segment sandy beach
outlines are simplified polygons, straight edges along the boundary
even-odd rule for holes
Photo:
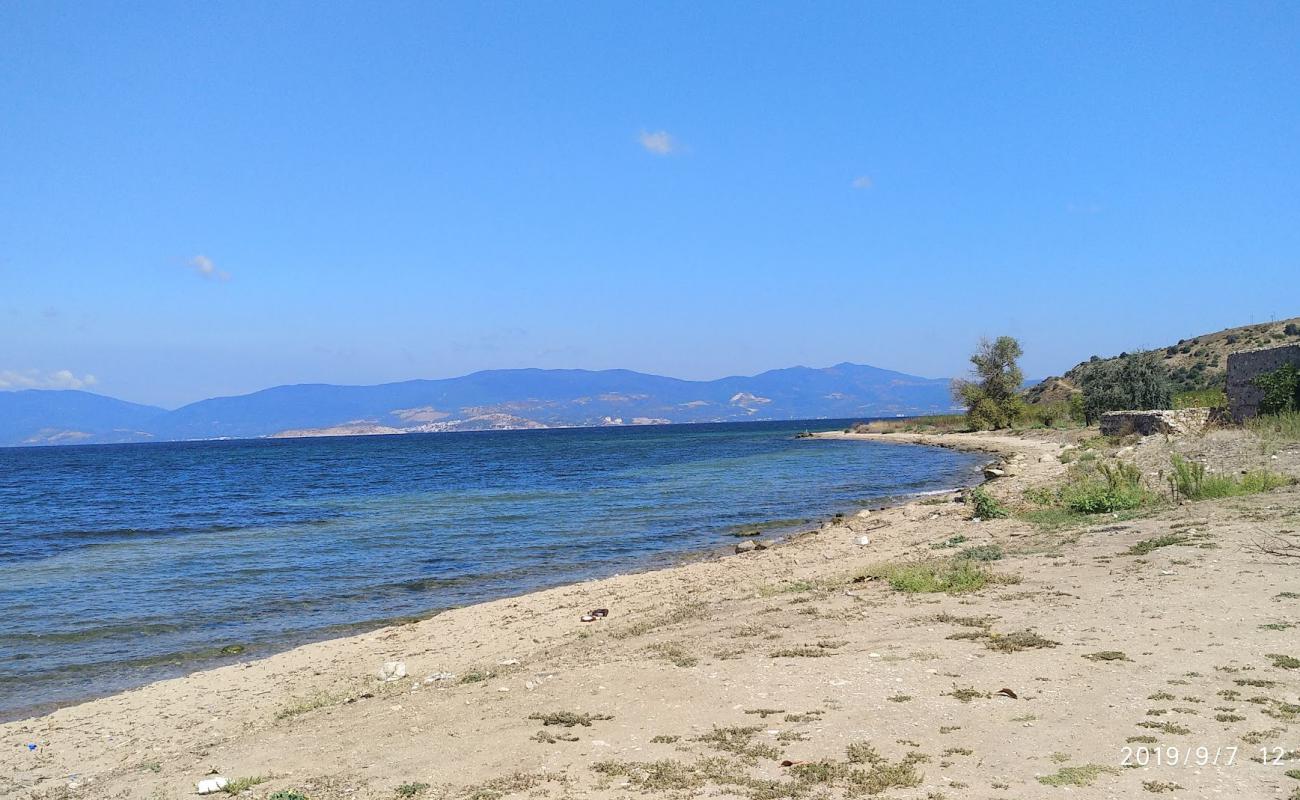
[[[253,799],[291,788],[312,799],[413,797],[809,797],[877,794],[896,798],[1187,797],[1284,797],[1298,785],[1272,753],[1300,749],[1300,671],[1276,655],[1300,657],[1294,621],[1300,606],[1297,566],[1252,548],[1263,537],[1300,528],[1300,489],[1293,487],[1248,497],[1170,505],[1147,517],[1118,521],[1103,514],[1086,526],[1054,529],[1016,519],[976,521],[955,492],[844,518],[767,549],[574,585],[449,611],[419,622],[310,645],[0,725],[0,797],[174,798],[194,795],[196,782],[218,773]],[[1061,458],[1083,432],[1012,435],[826,434],[989,451],[1005,462],[1009,475],[988,483],[989,493],[1012,505],[1029,489],[1059,481],[1066,468]],[[970,594],[906,594],[869,575],[873,566],[998,544],[1006,556],[987,565],[995,579]],[[1144,467],[1153,483],[1171,448],[1300,475],[1296,451],[1271,452],[1227,434],[1181,441],[1156,437],[1115,449]],[[1156,746],[1206,750],[1212,761],[1174,766],[1136,752]],[[376,677],[386,662],[401,662],[407,677],[385,682]],[[1138,543],[1173,534],[1178,543],[1128,555]],[[583,613],[608,608],[607,618],[582,623]]]

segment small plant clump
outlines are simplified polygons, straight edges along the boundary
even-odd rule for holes
[[[1103,774],[1112,774],[1118,772],[1116,768],[1095,764],[1085,764],[1087,765],[1062,767],[1055,774],[1039,777],[1038,781],[1044,785],[1056,787],[1069,786],[1088,786]]]
[[[982,520],[1005,518],[1011,513],[986,491],[984,487],[980,486],[975,488],[971,493],[974,518]]]
[[[1176,534],[1165,534],[1167,535],[1140,541],[1124,551],[1123,555],[1139,556],[1148,554],[1159,548],[1184,544],[1190,541],[1189,537]]]
[[[1204,464],[1188,460],[1174,453],[1171,457],[1172,472],[1169,478],[1172,491],[1178,495],[1190,500],[1214,499],[1260,493],[1293,484],[1295,480],[1289,476],[1262,470],[1249,471],[1238,476],[1208,473]]]
[[[1123,661],[1131,661],[1127,654],[1121,651],[1102,651],[1083,655],[1083,658],[1094,661],[1104,662]]]
[[[1266,654],[1266,656],[1272,663],[1274,667],[1285,669],[1300,669],[1300,659],[1289,655],[1281,654]]]
[[[422,794],[430,788],[429,783],[415,782],[402,784],[395,789],[395,796],[402,798],[413,798]]]
[[[1002,559],[1004,554],[1003,550],[999,545],[992,544],[969,547],[964,549],[958,554],[958,558],[984,562],[994,561]]]
[[[1008,576],[996,575],[970,559],[958,558],[954,559],[934,559],[877,565],[866,572],[866,576],[881,578],[887,581],[894,590],[907,593],[941,593],[960,594],[979,590],[989,583],[1016,583],[1018,579]]]
[[[544,726],[556,725],[566,727],[572,727],[580,725],[584,727],[590,727],[593,721],[599,721],[612,720],[612,716],[600,714],[579,713],[568,711],[558,711],[545,713],[540,712],[531,714],[527,719],[541,721]]]

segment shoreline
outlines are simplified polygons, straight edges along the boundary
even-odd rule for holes
[[[738,527],[763,529],[759,536],[722,536],[718,542],[702,548],[656,555],[628,569],[605,576],[573,580],[558,578],[555,584],[487,598],[467,604],[428,608],[413,613],[337,626],[335,630],[291,636],[287,645],[275,646],[262,642],[238,645],[249,652],[241,657],[219,656],[220,645],[214,645],[200,652],[161,655],[150,659],[161,674],[142,682],[132,682],[121,677],[134,666],[126,666],[112,676],[110,689],[67,700],[52,700],[0,713],[0,725],[35,720],[61,710],[143,689],[158,683],[181,680],[210,671],[256,663],[301,648],[355,638],[397,627],[427,621],[451,612],[503,600],[515,600],[539,593],[618,577],[642,575],[730,557],[736,544],[746,541],[760,542],[765,548],[775,548],[818,531],[837,515],[849,515],[860,509],[839,511],[832,509],[793,525],[779,525],[769,529],[768,522],[790,522],[786,520],[750,523]],[[878,497],[863,501],[862,509],[869,506],[876,511],[903,505],[925,496],[950,493],[965,488],[965,484],[948,488]],[[831,431],[805,438],[870,440],[887,444],[931,446],[950,448],[950,444],[933,444],[898,440],[873,434],[847,434]],[[992,452],[976,447],[955,447],[966,452]],[[971,477],[978,480],[980,466],[971,471]],[[139,668],[151,668],[147,663]]]
[[[933,496],[845,516],[765,550],[578,583],[446,611],[426,620],[302,646],[261,659],[215,668],[0,726],[0,750],[15,756],[12,770],[0,772],[0,797],[173,797],[189,795],[209,771],[248,781],[253,799],[294,788],[313,800],[392,799],[406,790],[428,799],[698,796],[757,798],[754,780],[790,782],[794,763],[843,759],[847,744],[868,740],[891,765],[911,758],[916,771],[887,796],[908,800],[946,789],[957,796],[1044,797],[1043,779],[1067,765],[1102,765],[1096,786],[1077,785],[1073,797],[1141,796],[1141,780],[1157,777],[1225,796],[1269,796],[1285,779],[1281,771],[1248,762],[1236,768],[1114,770],[1127,737],[1142,733],[1153,688],[1174,682],[1194,715],[1174,717],[1199,743],[1216,745],[1274,724],[1253,707],[1236,706],[1241,723],[1220,723],[1209,710],[1237,670],[1274,681],[1287,696],[1300,689],[1300,676],[1269,666],[1264,653],[1287,652],[1286,633],[1235,625],[1237,618],[1286,616],[1293,609],[1273,597],[1294,585],[1285,567],[1260,564],[1241,545],[1300,500],[1300,491],[1178,506],[1118,526],[1108,517],[1057,534],[1015,519],[972,521],[964,504]],[[987,486],[1003,502],[1064,475],[1063,451],[1076,441],[1069,434],[847,435],[999,453],[1015,468]],[[1008,553],[988,568],[1016,579],[969,594],[905,594],[867,576],[874,565],[955,555],[955,548],[997,544]],[[964,635],[1027,630],[1051,640],[1044,648],[1002,653]],[[1124,549],[1174,530],[1191,541],[1134,559]],[[407,677],[383,683],[376,676],[387,662],[401,662]],[[570,728],[544,721],[569,714],[592,717]],[[609,608],[609,617],[585,624],[579,618],[593,608]],[[1099,651],[1127,654],[1114,664],[1087,660]],[[745,740],[718,745],[719,729]],[[1161,745],[1189,742],[1161,733]],[[1155,436],[1141,448],[1170,446]],[[986,628],[953,627],[967,618]]]

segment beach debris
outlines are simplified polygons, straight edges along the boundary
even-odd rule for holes
[[[520,664],[520,660],[512,658],[499,661],[496,663],[500,666],[514,666]]]
[[[224,790],[228,784],[228,780],[224,777],[218,775],[214,777],[201,780],[196,784],[196,790],[197,794],[204,795],[216,793]]]
[[[609,614],[609,610],[605,608],[598,608],[587,612],[592,616],[599,618],[606,618]]]
[[[1003,688],[994,693],[995,696],[1003,696],[1012,699],[1018,699],[1018,694],[1009,688]]]
[[[28,742],[27,747],[29,751],[34,751],[37,749],[38,745],[35,743],[29,743]]]
[[[584,614],[580,617],[580,621],[585,623],[597,621],[595,620],[598,618],[590,614]]]
[[[377,672],[377,679],[383,682],[393,682],[407,677],[407,671],[405,663],[401,661],[390,661],[384,663]]]
[[[865,546],[869,545],[871,541],[869,536],[864,535],[856,537],[855,542],[859,546]]]
[[[758,543],[751,540],[752,541],[744,541],[736,544],[734,548],[735,553],[740,554],[751,552],[753,552],[759,549]]]
[[[448,672],[439,672],[428,675],[423,681],[426,684],[431,684],[437,682],[454,680],[456,676],[455,674]]]

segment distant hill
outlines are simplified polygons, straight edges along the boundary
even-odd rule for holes
[[[83,391],[67,390],[26,390],[13,392],[0,392],[0,445],[35,444],[71,444],[89,442],[124,442],[146,440],[153,437],[149,432],[167,412],[161,408],[135,404]]]
[[[172,411],[132,404],[89,393],[39,390],[0,393],[0,446],[285,436],[350,435],[553,427],[891,416],[942,412],[952,409],[948,379],[929,379],[869,366],[844,363],[825,368],[795,367],[709,381],[690,381],[623,370],[492,370],[444,380],[417,380],[371,386],[297,385],[276,387],[241,396],[206,399]]]
[[[1190,391],[1224,387],[1227,357],[1229,353],[1281,344],[1300,342],[1300,317],[1278,321],[1238,327],[1192,337],[1153,351],[1169,370],[1177,391]],[[1063,375],[1046,378],[1025,393],[1029,402],[1057,402],[1065,399],[1079,388],[1084,375],[1099,364],[1107,363],[1127,354],[1105,358],[1096,356],[1077,365]]]

